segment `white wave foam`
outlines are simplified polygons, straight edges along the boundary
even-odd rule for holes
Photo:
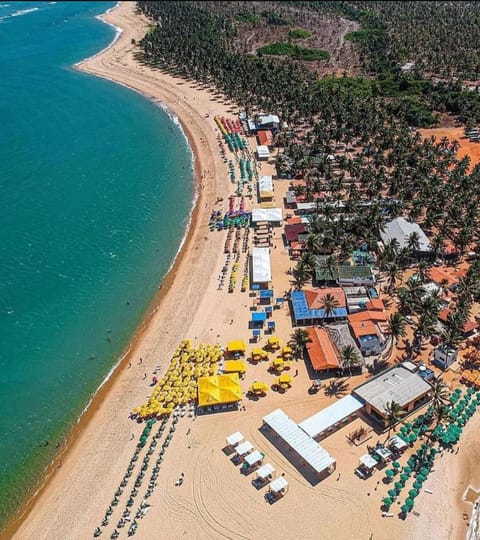
[[[31,8],[22,10],[18,10],[9,16],[14,17],[24,15],[39,10],[39,8],[38,7],[35,7]]]
[[[19,10],[11,14],[0,17],[0,21],[15,17],[16,17],[28,14],[39,10],[39,8],[38,7],[34,7],[32,8],[21,10]],[[3,4],[5,5],[1,5],[1,7],[6,7],[10,6],[7,4]]]
[[[0,8],[5,8],[10,6],[10,4],[0,4]]]

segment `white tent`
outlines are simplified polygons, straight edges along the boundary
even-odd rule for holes
[[[278,478],[269,483],[269,490],[275,493],[279,493],[283,491],[288,487],[288,483],[286,479],[282,476]]]
[[[252,252],[252,279],[253,283],[269,283],[272,279],[271,271],[270,260],[269,248],[265,248],[253,247]]]
[[[253,445],[249,442],[251,441],[245,441],[237,446],[235,450],[236,454],[240,456],[242,456],[246,455],[253,450]]]
[[[239,443],[244,439],[243,435],[239,432],[236,432],[226,438],[227,446],[235,446]]]
[[[260,176],[258,180],[258,190],[261,198],[266,197],[273,197],[273,193],[274,189],[272,176]]]
[[[270,156],[270,152],[267,146],[263,145],[259,145],[258,147],[257,145],[257,151],[258,159],[261,160],[268,160],[268,159]]]
[[[401,450],[407,447],[408,445],[400,436],[396,435],[389,440],[389,444],[398,450]]]
[[[261,467],[257,470],[257,477],[261,478],[263,480],[267,479],[269,477],[275,473],[275,469],[269,462]]]
[[[245,457],[245,461],[247,462],[250,467],[263,460],[263,455],[257,450],[255,450],[255,451],[249,454]]]
[[[282,213],[282,208],[253,208],[252,211],[252,223],[255,223],[265,221],[272,223],[279,223],[283,220]]]
[[[371,469],[375,468],[377,466],[377,462],[370,454],[366,454],[361,457],[360,458],[360,463],[366,468],[370,470]]]

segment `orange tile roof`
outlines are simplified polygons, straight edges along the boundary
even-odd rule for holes
[[[302,217],[298,216],[296,216],[287,219],[287,224],[298,224],[302,223]]]
[[[383,311],[376,311],[368,310],[366,311],[362,311],[352,314],[348,316],[349,322],[353,323],[364,322],[387,322],[387,314]]]
[[[257,132],[257,138],[260,145],[264,145],[269,146],[272,144],[273,138],[272,132],[269,130],[261,130]]]
[[[336,307],[339,308],[346,308],[346,298],[343,289],[336,287],[326,288],[314,290],[308,290],[304,291],[307,304],[310,309],[322,309],[323,299],[327,294],[331,294],[336,300],[338,304]]]
[[[370,321],[360,321],[358,322],[350,322],[350,328],[352,332],[357,339],[363,336],[372,335],[380,336],[377,327],[374,322]]]
[[[290,184],[293,187],[305,186],[305,188],[307,184],[306,180],[302,179],[300,180],[292,180]]]
[[[478,325],[473,321],[469,320],[463,325],[462,330],[464,334],[468,334],[469,333],[478,327]],[[450,314],[450,310],[447,308],[443,308],[438,314],[438,319],[446,324],[448,320],[448,315]]]
[[[383,301],[379,298],[374,298],[367,302],[366,305],[367,310],[378,311],[384,311],[384,306]]]
[[[290,245],[291,250],[305,250],[306,248],[303,242],[292,242]]]
[[[434,283],[440,284],[445,279],[449,287],[458,282],[458,278],[450,273],[443,267],[433,267],[429,269],[428,276]]]
[[[340,367],[341,363],[341,357],[337,347],[331,338],[327,330],[317,327],[310,327],[308,331],[311,342],[307,343],[306,347],[310,361],[314,370],[319,371],[329,369],[334,369]]]

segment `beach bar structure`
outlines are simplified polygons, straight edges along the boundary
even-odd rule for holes
[[[386,426],[388,423],[388,415],[386,411],[387,403],[396,402],[406,414],[411,412],[428,401],[431,387],[423,378],[416,374],[401,366],[395,366],[381,373],[355,389],[353,394],[365,404],[365,412],[375,418]]]
[[[269,429],[274,433],[274,437],[279,437],[285,443],[289,450],[287,457],[291,460],[295,457],[299,458],[302,463],[309,466],[317,477],[320,478],[335,471],[336,461],[328,452],[303,430],[279,408],[263,418],[263,423],[262,430],[267,433]]]
[[[293,291],[291,294],[291,304],[293,311],[293,318],[296,326],[305,326],[320,325],[325,322],[333,320],[346,319],[347,315],[346,300],[344,292],[341,288],[327,288],[325,289],[318,289],[314,291],[306,290]],[[333,295],[337,302],[337,306],[327,313],[322,307],[323,298],[328,294]]]
[[[363,403],[352,395],[348,395],[308,418],[299,424],[300,428],[304,430],[309,436],[317,440],[325,437],[331,434],[336,430],[342,427],[357,417],[359,411],[364,407]]]
[[[251,260],[252,278],[251,280],[252,284],[258,284],[260,287],[267,288],[272,280],[269,248],[265,248],[253,247]]]

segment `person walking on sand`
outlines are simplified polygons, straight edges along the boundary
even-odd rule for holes
[[[143,380],[145,380],[147,376],[146,372],[143,377]]]
[[[137,365],[141,365],[143,361],[143,359],[141,356]]]

